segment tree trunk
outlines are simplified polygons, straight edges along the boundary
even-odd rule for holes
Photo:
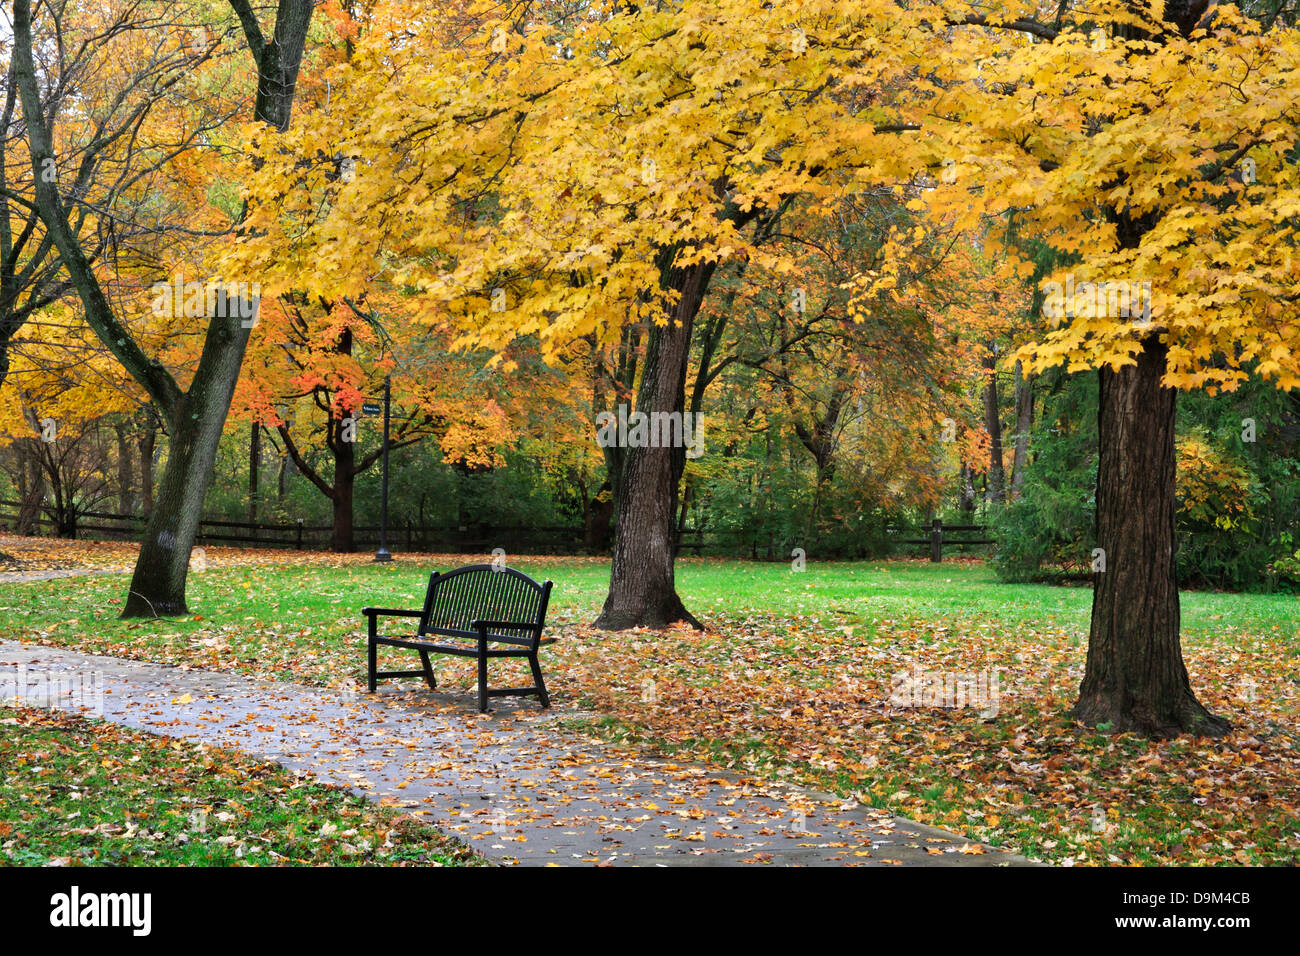
[[[591,554],[603,554],[609,550],[611,525],[614,512],[614,501],[611,484],[608,477],[603,483],[596,496],[588,504],[584,518],[584,546]]]
[[[1094,597],[1086,668],[1074,714],[1081,722],[1111,732],[1133,731],[1151,737],[1171,737],[1183,732],[1221,736],[1230,728],[1227,722],[1208,713],[1193,695],[1179,645],[1180,613],[1175,564],[1175,441],[1176,391],[1162,386],[1168,348],[1151,335],[1135,365],[1100,371],[1099,420],[1100,461],[1097,494],[1097,539],[1105,563],[1094,576]]]
[[[341,440],[341,427],[337,421],[332,423],[340,437],[334,446],[335,465],[332,499],[333,513],[331,548],[335,553],[351,553],[356,550],[354,536],[354,510],[355,450],[354,443]]]
[[[191,548],[198,531],[204,499],[213,476],[218,447],[233,393],[249,332],[239,322],[220,316],[212,318],[206,336],[203,356],[191,387],[182,399],[170,439],[167,461],[154,506],[145,530],[127,601],[122,612],[123,618],[187,615],[185,589]]]
[[[127,436],[127,429],[125,423],[120,422],[115,425],[117,444],[118,481],[119,514],[131,514],[134,506],[133,486],[132,451]]]
[[[971,523],[976,506],[975,491],[973,484],[973,470],[968,463],[964,462],[960,465],[959,476],[958,506],[967,523]]]
[[[593,414],[603,411],[617,412],[618,406],[630,400],[640,360],[639,348],[643,333],[639,324],[624,328],[621,334],[616,367],[598,375],[594,384],[592,408]],[[622,478],[626,449],[614,444],[602,448],[607,472],[601,492],[608,492],[606,499],[593,502],[593,515],[594,527],[588,538],[593,553],[606,553],[610,548],[613,519],[621,493]]]
[[[151,415],[142,430],[139,442],[141,497],[141,508],[144,516],[151,516],[154,506],[154,461],[157,430],[157,426]]]
[[[1001,504],[1005,499],[1005,480],[1000,411],[1000,402],[997,383],[996,352],[991,350],[984,362],[984,367],[989,372],[985,388],[985,425],[991,441],[989,470],[987,476],[988,500],[995,504]]]
[[[1015,389],[1014,393],[1016,425],[1010,493],[1013,498],[1019,495],[1025,479],[1025,474],[1028,463],[1028,442],[1033,423],[1033,392],[1031,380],[1024,375],[1021,363],[1017,361],[1015,367]]]
[[[249,451],[248,515],[248,522],[253,523],[257,522],[259,489],[259,482],[261,466],[261,423],[254,421],[251,427]]]
[[[609,593],[595,627],[614,631],[635,627],[662,628],[679,621],[702,627],[687,611],[675,591],[674,563],[675,547],[674,521],[678,486],[685,462],[685,448],[639,447],[627,449],[619,488],[616,531]],[[661,252],[662,265],[669,277],[668,286],[681,292],[664,326],[656,326],[649,331],[642,381],[636,403],[636,411],[682,413],[685,407],[685,384],[693,321],[715,267],[711,262],[679,267],[670,266],[676,248]]]
[[[38,438],[20,440],[21,467],[30,474],[15,530],[18,535],[23,536],[39,533],[39,526],[36,522],[40,517],[47,492],[45,474],[38,457]]]

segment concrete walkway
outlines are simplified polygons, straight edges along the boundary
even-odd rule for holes
[[[27,583],[71,577],[94,575],[117,574],[126,574],[128,571],[89,569],[52,569],[48,570],[0,570],[0,584],[9,583]]]
[[[574,713],[540,712],[533,701],[498,699],[491,715],[476,714],[470,693],[390,692],[376,697],[92,655],[20,642],[0,641],[0,701],[16,696],[29,704],[66,706],[69,696],[109,721],[163,735],[188,738],[260,755],[415,815],[461,837],[490,859],[525,865],[1026,865],[1029,861],[887,813],[766,781],[729,777],[704,768],[676,764],[643,752],[615,749],[561,728],[556,721]]]

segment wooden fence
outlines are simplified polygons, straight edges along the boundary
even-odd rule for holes
[[[446,551],[452,553],[490,553],[493,548],[508,544],[518,553],[572,553],[583,549],[583,531],[582,527],[518,526],[514,527],[428,526],[404,520],[391,523],[387,535],[389,548],[410,551]],[[328,549],[332,533],[332,526],[308,524],[302,519],[286,522],[246,522],[215,520],[201,520],[196,542],[305,550]],[[147,519],[142,516],[88,510],[77,512],[74,536],[115,540],[135,540],[142,534]],[[355,543],[359,549],[378,546],[381,531],[377,525],[356,525],[353,530]],[[11,530],[17,525],[20,502],[0,501],[0,526]],[[32,522],[39,529],[53,533],[58,531],[58,522],[44,515]]]
[[[928,535],[923,538],[897,539],[893,543],[913,545],[929,545],[930,560],[935,563],[941,562],[943,546],[975,546],[996,544],[995,539],[987,537],[988,525],[945,525],[941,519],[936,518],[932,520]],[[918,533],[905,528],[886,528],[901,533]],[[973,538],[967,536],[972,533],[986,536]],[[961,537],[950,537],[954,533]]]
[[[391,551],[487,554],[499,546],[518,554],[575,554],[587,550],[582,526],[432,526],[401,519],[388,528],[388,544]],[[329,525],[310,525],[299,519],[287,522],[200,521],[197,544],[222,544],[320,551],[329,547],[332,530]],[[678,549],[699,556],[707,552],[723,555],[783,559],[790,549],[764,533],[743,529],[687,529],[678,535]],[[886,526],[886,540],[892,545],[928,545],[931,561],[941,561],[944,547],[992,545],[985,525],[947,525],[935,518],[929,529],[905,526]],[[143,533],[145,517],[91,510],[77,512],[74,536],[118,540],[135,540]],[[379,543],[379,526],[354,525],[354,540],[358,550],[375,549]],[[12,530],[17,522],[20,502],[0,501],[0,527]],[[56,521],[44,515],[33,522],[36,527],[54,534],[59,529]]]

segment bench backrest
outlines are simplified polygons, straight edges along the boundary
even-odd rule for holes
[[[477,639],[478,633],[470,626],[475,619],[509,622],[518,626],[509,630],[492,629],[494,636],[529,640],[535,648],[541,637],[552,581],[541,583],[514,569],[488,564],[476,564],[462,567],[446,573],[435,572],[431,575],[420,630],[421,634],[440,634]]]

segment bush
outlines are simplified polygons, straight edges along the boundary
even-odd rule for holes
[[[1178,441],[1178,572],[1180,583],[1204,587],[1240,588],[1259,584],[1269,557],[1268,545],[1258,536],[1258,524],[1252,505],[1258,490],[1247,466],[1240,457],[1213,440],[1204,428],[1197,428]]]
[[[1029,581],[1064,573],[1090,571],[1094,542],[1097,453],[1095,427],[1097,389],[1095,375],[1066,380],[1049,399],[1051,414],[1038,422],[1029,441],[1034,453],[1032,464],[1016,498],[990,515],[997,544],[994,559],[995,571],[1005,581]]]
[[[1282,557],[1271,563],[1269,567],[1270,576],[1277,582],[1294,587],[1300,585],[1300,550],[1296,550],[1294,554]],[[1288,534],[1283,536],[1288,547],[1292,544],[1291,536]]]

